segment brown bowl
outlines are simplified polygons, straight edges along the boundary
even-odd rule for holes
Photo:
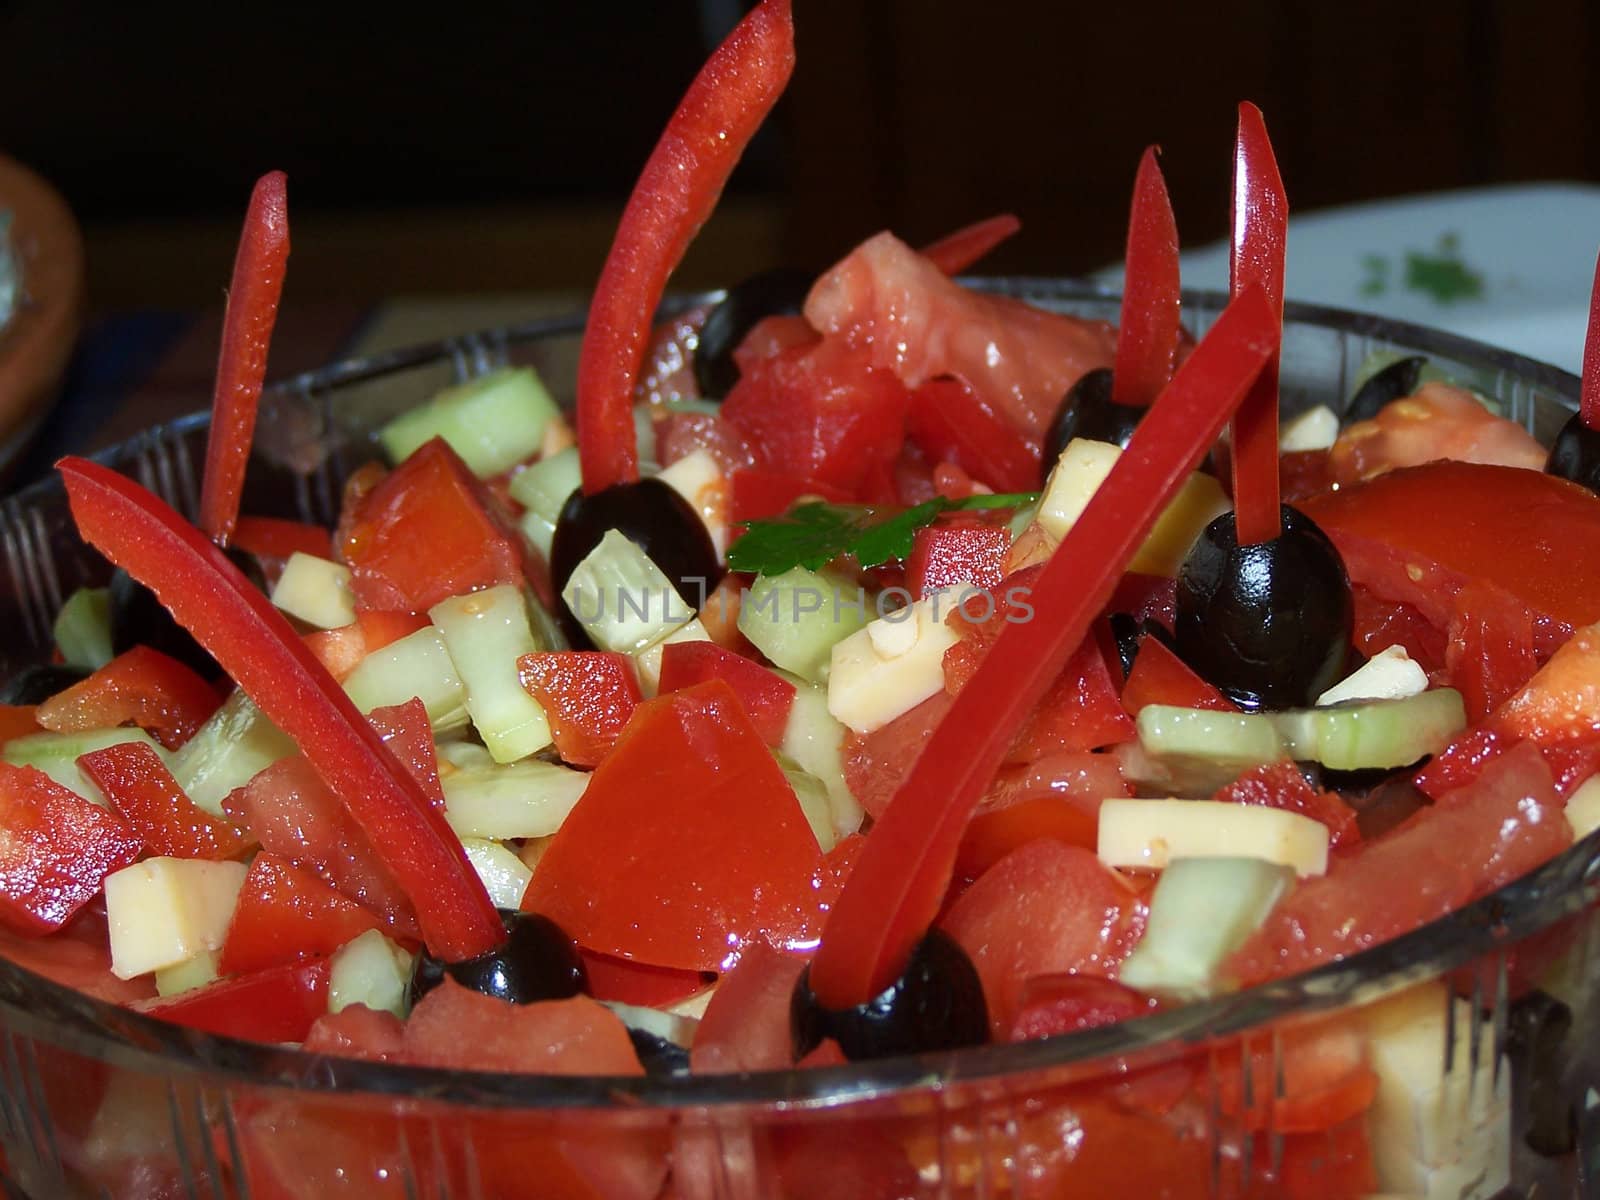
[[[84,301],[84,262],[82,242],[75,219],[59,194],[38,175],[12,160],[0,155],[0,210],[12,213],[9,241],[20,262],[21,296],[12,318],[0,330],[0,472],[12,461],[52,405],[77,333]]]

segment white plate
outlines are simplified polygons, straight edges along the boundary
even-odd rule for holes
[[[1505,186],[1427,195],[1290,215],[1285,291],[1290,298],[1369,312],[1439,328],[1519,352],[1577,373],[1580,368],[1590,293],[1600,241],[1600,187],[1572,182]],[[1182,279],[1185,287],[1226,289],[1228,281],[1228,246],[1221,242],[1182,255]],[[1119,263],[1096,274],[1097,280],[1119,287],[1123,271]]]

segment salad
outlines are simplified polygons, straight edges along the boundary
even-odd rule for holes
[[[191,1030],[372,1062],[546,1075],[680,1077],[833,1065],[1077,1033],[1293,976],[1416,929],[1521,877],[1599,827],[1600,501],[1593,492],[1600,362],[1554,451],[1417,357],[1373,363],[1342,421],[1325,407],[1278,421],[1285,197],[1260,112],[1240,106],[1233,299],[1198,339],[1180,323],[1176,226],[1152,149],[1134,181],[1126,293],[1117,327],[1045,311],[955,280],[1018,225],[997,216],[919,250],[881,232],[815,278],[777,273],[740,284],[712,308],[653,325],[666,280],[794,62],[788,4],[764,0],[712,56],[646,167],[593,300],[571,409],[528,368],[505,368],[454,386],[383,426],[376,460],[350,473],[333,529],[240,512],[243,483],[289,243],[284,177],[257,184],[235,268],[196,524],[109,466],[74,458],[59,464],[79,533],[118,569],[110,585],[73,592],[55,623],[59,661],[12,679],[0,731],[0,951],[48,977]],[[1509,1181],[1510,1077],[1463,991],[1432,981],[1357,1013],[1296,1024],[1259,1060],[1236,1042],[1170,1057],[1016,1118],[1029,1157],[1018,1194],[1492,1195]],[[727,1190],[728,1147],[693,1134],[527,1131],[491,1110],[435,1157],[425,1192],[474,1185],[485,1195],[700,1196]],[[387,1194],[406,1151],[339,1105],[263,1099],[226,1121],[235,1187],[252,1195]],[[983,1164],[929,1146],[887,1116],[843,1148],[798,1135],[772,1150],[790,1194],[896,1196],[982,1186]],[[82,1094],[85,1177],[115,1194],[173,1186],[150,1143],[105,1134],[140,1102],[100,1084]],[[1507,988],[1558,1011],[1563,944],[1518,958]],[[1250,1136],[1220,1164],[1194,1133],[1221,1112]]]

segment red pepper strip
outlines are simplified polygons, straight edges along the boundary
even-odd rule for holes
[[[1180,278],[1177,229],[1169,197],[1157,160],[1157,147],[1151,146],[1144,151],[1136,177],[1125,256],[1125,278],[1114,364],[1112,399],[1117,403],[1146,408],[1170,379],[1180,334]]]
[[[1011,213],[995,215],[957,230],[924,247],[920,253],[934,264],[945,275],[954,276],[974,265],[998,245],[1020,230],[1020,220]]]
[[[302,1042],[318,1018],[326,1015],[330,970],[329,958],[317,957],[220,980],[174,996],[134,1005],[147,1015],[208,1033],[258,1042]]]
[[[1277,346],[1275,312],[1260,289],[1249,288],[1234,299],[1145,416],[1127,449],[1038,577],[1032,594],[1033,620],[1005,626],[967,684],[956,697],[865,843],[859,861],[828,918],[811,971],[811,986],[824,1006],[843,1009],[873,998],[897,978],[912,949],[932,922],[946,889],[961,839],[974,808],[1017,733],[1083,640],[1157,516],[1198,463]]]
[[[426,795],[278,611],[217,549],[159,498],[109,468],[77,457],[58,462],[81,535],[115,564],[147,586],[275,723],[288,733],[369,838],[373,848],[416,907],[425,942],[433,953],[447,960],[465,959],[495,949],[504,938],[503,926],[457,838]]]
[[[1592,286],[1589,319],[1586,334],[1583,361],[1580,409],[1583,424],[1591,430],[1600,430],[1600,258],[1597,258],[1595,278]]]
[[[241,516],[236,522],[230,541],[234,546],[260,558],[286,559],[297,551],[326,559],[333,558],[331,532],[319,526],[281,518]]]
[[[143,841],[146,848],[154,855],[222,861],[238,857],[254,840],[229,821],[212,816],[191,801],[154,749],[140,741],[115,744],[78,757],[77,767],[90,778]]]
[[[234,530],[278,306],[290,248],[285,174],[271,171],[254,186],[236,256],[224,320],[200,502],[200,526],[217,544],[226,546]]]
[[[1260,110],[1248,101],[1240,104],[1234,163],[1230,284],[1234,296],[1250,286],[1261,288],[1272,306],[1277,326],[1273,356],[1234,418],[1232,428],[1232,474],[1238,544],[1245,545],[1271,540],[1281,533],[1278,462],[1278,347],[1281,343],[1287,204],[1281,178]]]
[[[632,413],[633,391],[654,315],[670,275],[712,209],[743,150],[787,84],[795,60],[790,0],[763,0],[717,48],[692,83],[644,167],[626,207],[591,302],[581,351],[577,384],[577,429],[584,490],[589,493],[638,478],[637,448]]]

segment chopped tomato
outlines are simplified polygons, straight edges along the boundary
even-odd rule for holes
[[[555,919],[578,943],[598,952],[679,969],[718,970],[741,945],[764,936],[784,940],[792,911],[805,907],[820,853],[794,793],[732,689],[719,679],[640,704],[611,753],[591,777],[582,802],[569,815],[536,866],[522,906]]]
[[[631,661],[622,654],[594,651],[566,651],[523,655],[517,663],[521,684],[546,712],[558,753],[566,762],[581,766],[596,766],[606,757],[642,697]]]
[[[112,1004],[126,1005],[155,995],[153,975],[143,975],[125,981],[112,974],[107,923],[102,906],[92,902],[82,907],[77,914],[47,937],[12,932],[8,922],[0,921],[0,956],[40,976]]]
[[[761,467],[746,467],[735,471],[731,477],[732,494],[731,519],[737,523],[778,516],[786,512],[799,501],[808,497],[834,502],[850,500],[850,493],[842,488],[775,468]]]
[[[22,933],[41,934],[59,929],[101,890],[107,875],[136,861],[144,847],[139,837],[118,815],[77,795],[34,768],[0,764],[0,922]]]
[[[367,718],[383,739],[386,745],[421,787],[436,808],[442,808],[445,803],[431,727],[425,708],[420,699],[414,697],[402,704],[373,708]]]
[[[77,761],[78,768],[88,776],[139,836],[150,853],[162,856],[224,860],[238,857],[252,842],[248,835],[230,822],[203,811],[190,800],[156,752],[147,744],[127,741],[82,755]]]
[[[306,1037],[314,1023],[327,1012],[329,960],[319,957],[275,966],[233,978],[224,979],[169,997],[146,1002],[136,1007],[149,1015],[205,1032],[257,1042],[298,1042]]]
[[[1543,471],[1548,451],[1518,423],[1494,415],[1468,391],[1441,382],[1424,383],[1415,394],[1386,404],[1373,419],[1354,423],[1343,430],[1328,455],[1331,481],[1343,487],[1395,469],[1443,459]]]
[[[1580,629],[1534,676],[1501,706],[1492,723],[1495,730],[1511,738],[1524,738],[1543,746],[1600,737],[1600,629],[1589,627]]]
[[[304,635],[305,644],[334,679],[343,682],[359,664],[367,653],[365,638],[359,623],[353,623],[327,630],[316,630]]]
[[[1526,610],[1499,604],[1499,591],[1477,581],[1469,581],[1457,592],[1445,655],[1444,674],[1450,686],[1462,693],[1467,717],[1474,724],[1482,721],[1513,693],[1527,683],[1537,668],[1532,617]]]
[[[845,778],[851,792],[869,815],[876,819],[886,807],[905,776],[910,764],[922,750],[954,698],[942,691],[865,736],[847,730],[841,751]]]
[[[147,730],[168,749],[176,749],[218,708],[221,699],[216,690],[188,666],[147,646],[134,646],[84,679],[38,705],[36,716],[39,725],[56,732],[72,732],[135,724]]]
[[[1039,838],[1047,838],[1093,851],[1097,843],[1098,820],[1094,813],[1066,798],[1051,795],[1036,797],[977,814],[968,825],[959,848],[954,873],[955,878],[975,879],[1015,849]]]
[[[1143,932],[1145,909],[1133,888],[1088,850],[1046,838],[1028,842],[997,863],[958,898],[942,920],[942,926],[967,952],[981,976],[994,1036],[1003,1038],[1014,1023],[1027,978],[1068,971],[1111,977]]]
[[[1352,586],[1354,614],[1353,646],[1369,659],[1393,645],[1398,645],[1430,675],[1443,670],[1448,639],[1447,632],[1431,624],[1412,604],[1382,599],[1360,584]]]
[[[706,990],[716,980],[705,972],[658,967],[600,954],[580,947],[579,952],[586,968],[591,994],[595,999],[653,1008],[665,1008]]]
[[[912,392],[908,416],[908,438],[931,459],[953,462],[976,479],[998,492],[1025,492],[1037,489],[1042,481],[1039,451],[1010,423],[994,411],[964,381],[950,376],[929,379]]]
[[[1113,981],[1089,974],[1059,973],[1032,977],[1025,982],[1012,1023],[1006,1034],[1007,1041],[1021,1041],[1059,1035],[1127,1020],[1154,1011],[1154,1002],[1135,991]]]
[[[1487,764],[1500,756],[1516,744],[1516,739],[1502,734],[1488,726],[1476,726],[1461,733],[1440,753],[1422,767],[1414,777],[1413,781],[1418,790],[1435,801],[1444,794],[1475,782]]]
[[[365,931],[382,927],[382,920],[375,914],[344,897],[316,877],[272,853],[262,852],[253,859],[239,895],[220,955],[219,968],[225,974],[243,974],[317,955],[329,955]]]
[[[1567,480],[1525,469],[1458,462],[1439,462],[1389,472],[1364,484],[1306,500],[1301,507],[1335,541],[1352,580],[1383,600],[1409,603],[1437,630],[1449,629],[1457,593],[1471,580],[1486,586],[1476,598],[1492,595],[1533,615],[1535,652],[1545,658],[1578,627],[1600,621],[1600,498]]]
[[[790,1021],[790,1006],[796,983],[805,965],[804,959],[758,943],[750,946],[731,969],[722,977],[701,1021],[690,1054],[692,1070],[697,1074],[707,1074],[782,1069],[794,1064],[794,1052]]]
[[[524,580],[524,558],[519,534],[496,513],[491,498],[445,441],[436,438],[418,449],[360,500],[342,525],[341,555],[352,571],[352,587],[358,609],[421,612],[451,596],[499,584],[521,584]]]
[[[1295,1133],[1323,1131],[1363,1114],[1375,1098],[1378,1080],[1368,1061],[1366,1038],[1360,1029],[1340,1020],[1288,1026],[1256,1038],[1245,1037],[1216,1051],[1213,1075],[1222,1112],[1242,1120],[1247,1129]]]
[[[1200,677],[1159,638],[1146,634],[1140,638],[1134,665],[1122,690],[1122,704],[1134,717],[1147,705],[1156,704],[1224,711],[1238,711],[1213,685]]]
[[[1282,503],[1296,504],[1303,499],[1327,490],[1334,484],[1328,451],[1324,450],[1283,452],[1279,457],[1279,484]]]
[[[0,704],[0,746],[14,738],[27,736],[42,731],[37,719],[37,705],[12,705]]]
[[[758,466],[783,471],[839,489],[854,497],[867,498],[873,482],[891,474],[904,438],[908,393],[891,372],[875,368],[866,354],[837,339],[825,339],[814,346],[793,349],[756,361],[725,398],[720,416],[754,447]]]
[[[742,589],[748,585],[750,577],[729,572],[718,584],[707,597],[699,612],[698,616],[712,642],[734,652],[747,656],[758,653],[737,626],[742,600]]]
[[[741,374],[750,372],[752,362],[772,357],[788,349],[808,347],[817,343],[821,337],[801,315],[777,314],[760,319],[750,330],[732,354]]]
[[[1473,783],[1443,794],[1434,806],[1417,812],[1392,831],[1331,859],[1327,875],[1300,881],[1231,960],[1230,971],[1244,984],[1290,975],[1390,939],[1448,913],[1533,869],[1569,846],[1572,836],[1546,766],[1533,746],[1516,746],[1490,763]]]
[[[1000,587],[1003,576],[1003,563],[1011,541],[1009,528],[966,514],[954,514],[916,531],[910,556],[906,562],[906,585],[917,599],[941,588],[964,584],[991,591]]]
[[[670,412],[655,420],[656,452],[662,465],[667,466],[701,449],[706,450],[716,462],[722,475],[731,479],[742,469],[754,467],[761,461],[748,439],[721,415],[687,412]],[[780,463],[776,469],[784,470]]]
[[[1318,821],[1329,829],[1330,846],[1338,846],[1360,839],[1356,812],[1336,794],[1313,788],[1293,762],[1285,760],[1251,768],[1216,793],[1212,799],[1226,802],[1269,807],[1295,812]]]
[[[369,654],[427,626],[429,622],[424,614],[409,612],[395,612],[373,609],[358,610],[356,623],[361,632],[365,653]]]
[[[1122,612],[1131,615],[1137,621],[1149,620],[1154,621],[1171,630],[1175,623],[1176,583],[1174,578],[1130,572],[1123,575],[1117,584],[1106,610],[1110,613]]]
[[[755,661],[709,642],[684,642],[665,645],[662,655],[659,691],[664,694],[687,688],[713,678],[721,678],[730,686],[762,738],[771,747],[782,743],[796,686]]]
[[[829,340],[840,337],[866,351],[871,366],[893,372],[907,388],[918,388],[936,377],[953,376],[967,385],[980,402],[1025,438],[1035,455],[1046,427],[1067,391],[1089,369],[1112,366],[1116,338],[1110,325],[1048,313],[1011,299],[974,293],[949,280],[937,267],[890,234],[881,233],[865,241],[820,278],[806,301],[805,316]]]
[[[294,756],[267,767],[224,799],[224,808],[233,819],[250,831],[264,849],[319,877],[347,897],[382,917],[391,936],[414,938],[420,936],[413,908],[352,817],[303,756]]]

